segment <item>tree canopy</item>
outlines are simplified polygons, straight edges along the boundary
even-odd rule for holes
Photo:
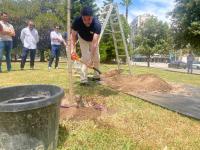
[[[152,16],[153,17],[151,17],[145,21],[144,26],[140,28],[138,35],[136,37],[136,45],[137,49],[136,49],[138,53],[147,57],[148,67],[149,65],[150,57],[154,55],[156,53],[160,54],[165,55],[169,54],[169,50],[171,49],[172,43],[171,45],[172,41],[170,34],[170,30],[167,23],[163,23],[163,22],[158,20],[157,18]]]
[[[172,21],[172,26],[174,34],[175,46],[178,48],[185,48],[188,43],[194,48],[194,52],[200,54],[200,44],[199,39],[200,41],[200,0],[176,0],[176,5],[173,11],[172,13],[171,11]]]
[[[122,0],[121,4],[124,6],[125,6],[126,10],[126,21],[128,18],[129,9],[130,5],[132,5],[133,1],[132,3],[133,0]]]

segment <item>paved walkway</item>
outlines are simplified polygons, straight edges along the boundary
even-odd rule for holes
[[[150,67],[164,69],[162,70],[167,70],[177,72],[187,73],[187,69],[182,69],[168,68],[168,63],[150,63]],[[147,67],[147,62],[134,62],[134,65],[141,66],[143,66]],[[200,75],[200,70],[194,69],[193,70],[193,74],[197,74]]]
[[[200,120],[200,93],[199,95],[200,88],[184,85],[184,87],[187,92],[187,94],[177,93],[178,94],[164,93],[141,93],[127,92],[129,94],[137,97],[144,100],[160,106],[168,109],[193,118]]]

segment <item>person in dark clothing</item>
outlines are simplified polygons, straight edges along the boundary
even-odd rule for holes
[[[86,64],[91,65],[98,69],[99,69],[100,61],[99,49],[99,45],[98,44],[101,31],[101,25],[97,18],[96,19],[93,15],[93,11],[91,7],[84,7],[81,12],[81,16],[76,17],[72,25],[71,41],[72,45],[71,50],[72,50],[72,54],[75,53],[75,47],[77,39],[77,34],[78,36],[78,40],[80,44],[81,54],[81,60],[86,63]],[[82,64],[80,77],[81,79],[81,84],[86,85],[84,84],[88,84],[87,71],[87,65],[83,64]],[[99,73],[95,71],[94,74],[93,79],[96,80],[100,80],[100,78]],[[74,56],[76,55],[71,55]]]

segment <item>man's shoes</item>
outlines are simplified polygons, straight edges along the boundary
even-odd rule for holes
[[[80,83],[80,86],[87,86],[91,85],[87,82],[83,83]]]
[[[89,82],[86,80],[81,80],[80,85],[81,86],[89,86]]]
[[[51,67],[48,67],[49,72],[51,69]]]
[[[100,77],[92,77],[91,80],[94,81],[101,81]]]

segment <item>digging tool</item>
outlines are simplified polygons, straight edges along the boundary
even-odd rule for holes
[[[89,65],[81,60],[79,56],[74,52],[71,54],[71,59],[74,60],[79,61],[81,63],[86,65],[87,67],[96,71],[100,74],[101,74],[101,71],[98,69],[90,65]]]

